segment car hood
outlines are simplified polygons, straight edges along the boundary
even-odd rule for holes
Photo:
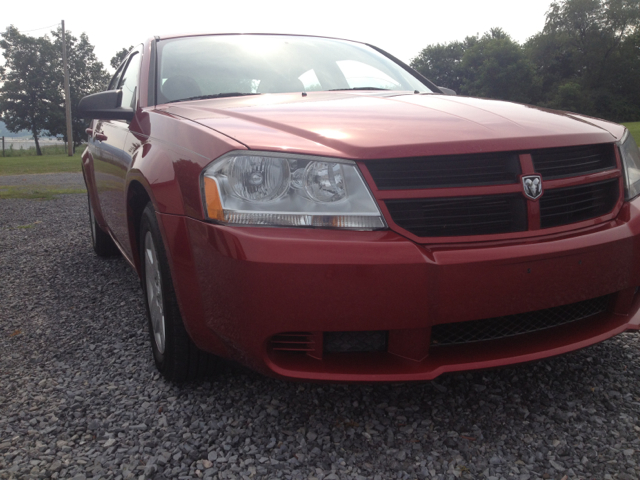
[[[621,138],[625,128],[615,124],[574,114],[507,102],[473,98],[426,94],[327,92],[310,92],[306,94],[276,94],[184,102],[158,107],[167,113],[193,121],[217,131],[255,150],[282,151],[359,159],[396,158],[423,155],[439,155],[521,150],[612,142]]]

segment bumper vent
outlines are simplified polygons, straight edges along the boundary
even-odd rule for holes
[[[531,152],[535,170],[538,173],[542,175],[545,180],[570,176],[582,175],[615,168],[616,166],[616,160],[614,150],[612,144],[602,144],[600,145],[594,145],[540,150]]]
[[[390,200],[385,202],[388,209],[394,221],[401,227],[418,236],[425,237],[461,236],[504,233],[525,231],[527,227],[527,214],[526,201],[521,194],[510,194],[475,197],[464,197],[442,198],[411,200]]]
[[[324,349],[324,353],[370,352],[382,352],[387,350],[387,339],[388,335],[387,331],[361,331],[359,332],[325,332],[323,341]]]
[[[609,303],[610,295],[562,306],[532,312],[480,320],[437,325],[432,327],[431,336],[431,345],[434,347],[438,346],[463,344],[497,339],[544,330],[588,318],[606,311]]]
[[[275,335],[270,340],[269,345],[273,351],[300,352],[311,352],[315,350],[314,346],[313,335],[309,332],[288,332]]]
[[[420,157],[405,159],[390,159],[367,162],[367,167],[379,190],[398,189],[420,189],[517,183],[521,170],[518,157],[515,153],[496,153],[492,154],[463,155],[428,157]]]
[[[604,215],[612,211],[618,201],[619,193],[619,183],[617,178],[609,181],[545,191],[540,200],[541,227],[546,228],[584,221]]]

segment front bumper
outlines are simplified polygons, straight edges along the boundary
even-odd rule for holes
[[[330,381],[407,381],[432,379],[445,372],[485,368],[545,358],[592,345],[627,330],[640,329],[640,295],[635,294],[640,282],[640,200],[625,205],[616,220],[564,235],[490,244],[421,246],[391,231],[363,232],[276,228],[233,228],[206,223],[186,217],[159,214],[167,245],[176,291],[187,330],[200,348],[238,361],[262,373],[288,378]],[[607,310],[574,323],[512,337],[450,346],[432,346],[430,336],[433,325],[493,318],[567,305],[609,295]],[[384,351],[349,353],[325,353],[320,347],[324,332],[348,332],[384,331],[388,338]],[[272,338],[286,332],[304,333],[310,340],[307,351],[282,351],[273,348]]]

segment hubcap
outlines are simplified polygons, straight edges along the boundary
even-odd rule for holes
[[[145,273],[147,297],[154,340],[159,353],[163,354],[165,349],[165,322],[163,310],[161,276],[158,264],[155,245],[150,232],[146,232],[145,239]]]

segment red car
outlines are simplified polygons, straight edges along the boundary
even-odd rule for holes
[[[278,35],[201,35],[153,38],[133,49],[112,79],[109,90],[83,98],[78,109],[92,121],[82,164],[89,195],[93,244],[98,256],[121,252],[139,274],[146,300],[152,349],[157,367],[170,381],[193,379],[215,356],[232,359],[265,374],[291,379],[356,382],[429,380],[445,372],[485,368],[545,358],[588,346],[640,326],[640,151],[624,126],[575,114],[498,101],[453,96],[379,48],[360,43],[317,37]]]

